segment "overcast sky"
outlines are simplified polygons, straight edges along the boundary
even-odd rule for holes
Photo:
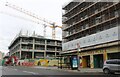
[[[22,8],[34,13],[39,16],[39,17],[44,18],[53,22],[56,22],[56,24],[61,26],[62,24],[62,6],[67,2],[71,0],[62,0],[64,1],[60,0],[0,0],[0,51],[7,53],[8,51],[8,46],[9,46],[11,42],[14,38],[19,32],[21,29],[25,35],[25,32],[26,34],[28,30],[29,34],[32,34],[34,30],[38,35],[43,35],[43,26],[40,24],[38,24],[28,21],[31,20],[38,21],[33,18],[24,14],[9,7],[5,6],[6,2],[8,2],[12,4],[16,5]],[[56,28],[56,36],[58,39],[62,39],[62,32],[60,28]],[[51,36],[52,38],[52,29],[48,27],[47,28],[46,36],[50,38]]]

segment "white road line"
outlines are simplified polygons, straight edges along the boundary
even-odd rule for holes
[[[36,75],[38,74],[38,73],[26,71],[22,71],[26,73],[30,73]]]
[[[8,68],[9,67],[4,67],[5,69],[9,69],[17,71],[19,69]]]
[[[17,69],[13,69],[16,71],[17,71]]]

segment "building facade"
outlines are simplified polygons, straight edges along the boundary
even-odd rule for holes
[[[44,59],[49,58],[56,58],[56,56],[60,54],[58,53],[62,51],[62,44],[60,43],[63,43],[59,40],[49,39],[45,38],[42,36],[32,36],[20,35],[16,37],[12,42],[9,47],[9,52],[10,50],[9,54],[12,55],[14,55],[18,57],[20,59],[37,59],[44,58],[42,59],[46,58]]]
[[[102,67],[105,60],[110,59],[120,59],[120,43],[119,45],[120,35],[120,2],[77,2],[71,1],[73,2],[70,2],[66,5],[63,8],[64,12],[62,17],[63,27],[63,36],[62,34],[63,42],[63,46],[62,44],[63,52],[61,53],[66,54],[74,54],[78,55],[78,51],[81,58],[80,61],[83,68],[100,68]]]

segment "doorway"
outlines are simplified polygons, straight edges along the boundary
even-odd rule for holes
[[[94,55],[94,68],[102,68],[103,66],[103,54],[98,54],[100,55]]]

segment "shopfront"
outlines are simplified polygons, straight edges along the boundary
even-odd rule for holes
[[[108,55],[108,59],[120,59],[120,52],[115,52],[117,53],[110,53],[106,54]]]
[[[112,46],[114,47],[105,48],[97,49],[89,51],[83,52],[80,53],[80,55],[82,58],[82,67],[85,68],[102,68],[105,60],[110,59],[120,59],[120,55],[119,57],[120,53],[120,51],[119,51],[117,46]]]
[[[99,55],[94,55],[94,68],[102,68],[103,66],[103,54],[97,54]]]
[[[83,56],[82,59],[82,67],[85,68],[90,68],[90,56]]]

